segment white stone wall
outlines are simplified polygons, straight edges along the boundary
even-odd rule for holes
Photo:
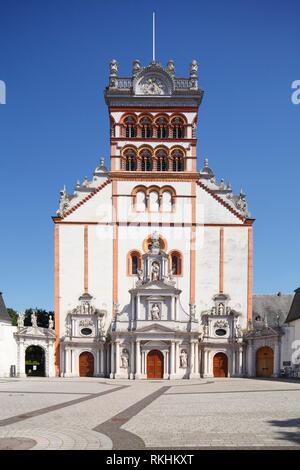
[[[17,343],[13,335],[17,331],[17,327],[12,326],[5,323],[0,323],[0,377],[10,377],[10,366],[15,364],[17,372]]]

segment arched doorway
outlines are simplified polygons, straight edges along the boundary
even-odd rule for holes
[[[39,346],[32,345],[26,348],[25,355],[25,372],[27,376],[36,376],[45,377],[45,352],[43,348]]]
[[[257,350],[256,355],[256,376],[259,377],[271,377],[273,374],[274,354],[272,348],[268,347],[262,347]]]
[[[79,375],[82,377],[90,377],[94,375],[94,357],[92,353],[86,351],[82,353],[81,353],[79,357]]]
[[[147,378],[150,379],[159,379],[163,378],[163,359],[164,359],[163,355],[160,351],[156,350],[152,350],[148,353],[147,358]]]
[[[228,359],[226,354],[220,352],[216,354],[215,355],[213,359],[213,376],[216,377],[227,377],[228,375]]]

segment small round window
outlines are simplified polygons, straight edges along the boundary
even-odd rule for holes
[[[223,336],[227,334],[225,333],[227,333],[225,329],[222,329],[220,328],[216,330],[215,333],[217,336]]]
[[[92,330],[89,328],[84,328],[82,329],[81,330],[81,334],[87,336],[92,334]]]

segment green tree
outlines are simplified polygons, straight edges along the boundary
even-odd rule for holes
[[[17,321],[18,315],[17,311],[11,308],[7,308],[7,311],[12,321],[12,325],[15,326],[17,326]]]
[[[25,310],[25,313],[24,326],[31,326],[31,314],[35,312],[37,315],[37,325],[41,327],[48,328],[49,324],[49,317],[52,317],[53,321],[54,319],[54,313],[53,311],[49,311],[42,309],[34,308],[36,309],[30,308]]]

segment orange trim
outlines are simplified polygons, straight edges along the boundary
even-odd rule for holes
[[[182,113],[189,112],[193,112],[197,113],[198,111],[199,106],[185,106],[163,107],[159,107],[161,106],[151,108],[141,107],[137,108],[136,105],[130,106],[126,106],[122,107],[118,106],[112,106],[108,107],[110,113],[111,112],[117,112],[132,113],[133,111],[138,109],[138,112],[141,113],[145,112],[146,113],[152,112],[155,113],[167,113],[169,112],[173,114],[174,110],[178,110],[182,112]]]
[[[169,267],[169,271],[171,271],[172,267],[172,256],[176,256],[178,260],[179,264],[179,273],[177,274],[174,273],[173,275],[177,277],[183,277],[183,257],[182,252],[176,249],[172,250],[171,250],[168,255],[169,255],[168,263]]]
[[[136,274],[133,274],[132,271],[132,258],[134,255],[137,256],[138,260],[138,269],[141,269],[142,255],[140,251],[138,250],[131,250],[127,255],[126,260],[126,264],[127,276],[133,277],[131,276],[136,276]]]
[[[87,293],[88,293],[88,258],[89,254],[88,247],[88,225],[85,225],[84,228],[84,292]]]
[[[90,199],[96,194],[100,191],[106,186],[111,183],[111,180],[109,179],[96,188],[77,204],[64,214],[64,216],[59,220],[62,220],[72,213]]]
[[[219,269],[219,292],[222,293],[224,292],[224,228],[220,228],[220,250]]]
[[[244,217],[235,210],[220,197],[216,194],[215,194],[208,188],[202,183],[199,181],[197,181],[197,185],[207,192],[208,193],[216,200],[222,205],[227,208],[230,212],[241,220],[244,220]]]
[[[191,146],[192,160],[193,158],[192,165],[192,171],[196,171],[197,170],[196,165],[197,167],[196,156],[196,145],[192,144]],[[196,140],[195,138],[194,140]]]
[[[59,239],[59,232],[60,228],[59,225],[56,225],[54,231],[54,303],[55,325],[55,372],[56,376],[60,376],[60,281],[59,277],[60,271],[60,262]]]
[[[118,218],[118,213],[117,198],[114,196],[112,196],[112,210],[113,232],[113,317],[115,316],[115,312],[114,305],[118,303],[118,226],[117,222]],[[112,193],[115,194],[117,193],[118,187],[117,189],[118,184],[115,180],[112,183]]]
[[[148,247],[151,241],[151,235],[148,235],[144,240],[142,244],[142,246],[144,253],[146,253],[150,250],[149,249]],[[167,252],[168,245],[167,244],[167,240],[159,234],[159,237],[160,247],[162,251]],[[155,224],[155,225],[157,229],[157,224]],[[147,223],[146,225],[148,225]]]
[[[190,304],[195,304],[195,298],[196,276],[196,271],[195,273],[196,267],[196,200],[193,196],[191,203],[192,214],[192,223],[190,235]],[[191,182],[191,195],[196,196],[196,186],[195,182]]]
[[[248,230],[248,273],[247,300],[247,317],[248,321],[252,321],[252,296],[253,280],[252,275],[253,277],[253,236],[252,227],[249,227]]]

